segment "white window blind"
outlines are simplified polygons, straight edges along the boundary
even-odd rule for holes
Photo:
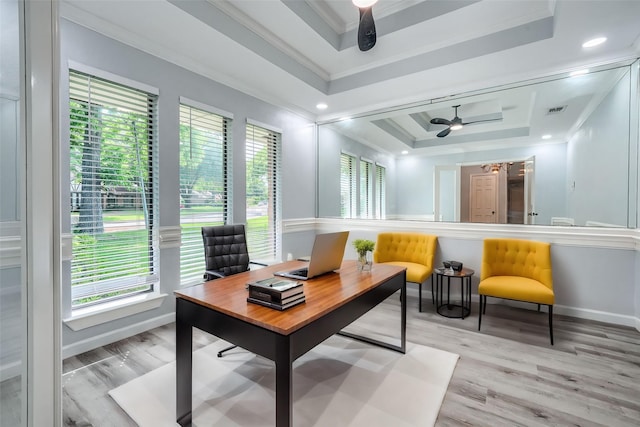
[[[376,218],[383,219],[386,217],[386,168],[380,165],[376,165]]]
[[[246,229],[249,254],[252,260],[270,260],[277,259],[280,252],[280,165],[280,157],[281,135],[276,132],[248,123],[246,129],[246,216],[247,220]]]
[[[70,127],[69,152],[71,199],[71,220],[73,235],[73,259],[71,263],[71,288],[72,308],[151,290],[158,280],[156,255],[152,238],[155,225],[157,186],[155,181],[157,97],[152,94],[75,71],[70,70]]]
[[[229,153],[230,139],[229,132],[231,120],[222,116],[189,106],[181,103],[180,108],[180,212],[181,234],[180,265],[180,278],[182,286],[202,282],[205,267],[203,243],[201,231],[202,226],[222,225],[227,223],[231,196],[230,185],[230,166]]]
[[[373,164],[371,162],[364,160],[360,160],[360,217],[365,218],[373,218],[373,181],[372,176],[373,172],[372,168]]]
[[[340,160],[340,171],[341,217],[346,218],[352,218],[356,216],[356,161],[355,157],[345,153],[341,153]]]

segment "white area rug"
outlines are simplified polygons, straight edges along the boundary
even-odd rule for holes
[[[294,362],[293,381],[294,407],[294,426],[371,427],[432,426],[436,421],[440,407],[458,359],[458,355],[408,342],[406,355],[335,335]],[[195,426],[261,426],[275,425],[275,367],[273,362],[240,349],[227,353],[222,359],[216,356],[217,351],[225,346],[225,342],[219,341],[195,352],[193,358],[193,416]],[[175,361],[108,392],[140,427],[175,426]]]

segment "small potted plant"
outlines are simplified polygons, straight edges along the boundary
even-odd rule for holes
[[[375,244],[373,241],[365,239],[357,239],[353,241],[353,245],[356,250],[358,254],[358,263],[357,263],[359,271],[371,271],[372,262],[368,254],[374,250]]]

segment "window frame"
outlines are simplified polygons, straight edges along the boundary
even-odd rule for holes
[[[179,162],[180,174],[180,197],[182,197],[183,175],[183,168],[184,163],[182,147],[182,126],[189,126],[189,139],[190,149],[202,150],[204,155],[213,155],[212,165],[220,165],[222,169],[222,187],[209,187],[212,199],[196,201],[191,207],[201,212],[199,208],[209,205],[213,206],[210,213],[215,214],[216,210],[221,207],[221,221],[206,221],[205,225],[221,225],[228,224],[231,217],[232,195],[232,137],[233,115],[229,113],[181,96],[179,106],[179,132],[180,158]],[[180,231],[181,235],[180,256],[180,286],[188,286],[202,282],[205,269],[205,262],[200,229],[194,230],[187,230],[184,224],[189,223],[201,223],[203,219],[197,212],[186,213],[182,210],[187,208],[180,200]],[[213,133],[220,132],[220,145],[216,144],[216,136],[212,137],[214,145],[204,146],[202,138],[194,140],[193,127],[194,112],[199,117],[196,123],[201,130]],[[215,198],[218,193],[222,195],[221,203],[217,203]],[[188,120],[183,114],[189,114],[189,125],[183,124],[183,120]],[[212,175],[216,175],[216,171],[210,171]]]
[[[245,198],[246,231],[247,243],[250,259],[254,262],[268,262],[281,259],[281,241],[282,237],[281,224],[281,186],[282,131],[272,126],[247,118],[245,126],[245,187],[246,191]],[[255,170],[248,165],[260,150],[256,149],[257,144],[265,144],[267,165],[265,171],[267,175],[266,182],[267,201],[265,207],[267,220],[266,231],[260,229],[257,221],[250,217],[250,205],[251,200],[261,195],[257,192],[252,192],[251,188],[254,184],[255,176],[249,176]]]
[[[68,142],[64,151],[68,168],[67,176],[61,179],[69,183],[69,192],[68,218],[72,218],[72,179],[71,175],[73,163],[72,132],[73,118],[80,119],[76,122],[82,124],[82,116],[73,117],[72,103],[90,102],[86,105],[98,105],[101,110],[99,117],[107,110],[115,121],[110,124],[105,124],[106,119],[100,123],[100,133],[110,126],[116,127],[124,122],[126,115],[146,117],[144,121],[145,125],[140,131],[134,123],[131,128],[124,130],[119,126],[117,135],[123,139],[122,132],[131,131],[129,137],[136,141],[138,168],[143,160],[146,177],[138,173],[143,183],[130,197],[131,204],[142,204],[145,218],[144,237],[146,255],[141,258],[148,262],[148,273],[142,276],[134,273],[126,277],[119,277],[103,280],[90,280],[86,284],[74,285],[74,258],[70,257],[68,303],[63,304],[73,312],[100,305],[113,303],[113,301],[145,293],[159,293],[159,255],[155,239],[157,233],[158,181],[158,90],[147,85],[83,65],[70,62],[68,72],[67,119]],[[135,113],[133,98],[127,103],[120,105],[120,100],[116,95],[122,95],[129,93],[145,98],[144,113]],[[80,93],[71,87],[76,83],[74,79],[88,78],[87,91],[82,93],[82,82],[79,87]],[[93,102],[90,98],[94,96],[107,102],[103,104]],[[87,116],[86,126],[89,130],[94,116]],[[80,253],[75,243],[71,242],[71,246],[76,256]],[[104,167],[103,158],[100,159],[100,168]],[[144,140],[144,145],[139,145],[140,138]],[[98,94],[100,89],[106,89],[104,93]],[[100,141],[100,154],[104,147]],[[101,183],[100,193],[102,198],[103,191]],[[107,88],[112,88],[113,92],[108,92]],[[91,114],[91,106],[86,111]],[[105,178],[100,174],[101,181]],[[71,220],[70,228],[74,226]],[[83,95],[88,98],[82,100]]]

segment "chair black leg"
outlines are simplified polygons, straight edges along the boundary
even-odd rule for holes
[[[553,306],[551,305],[548,306],[549,318],[549,322],[550,340],[552,346],[554,344],[553,335],[552,320]]]
[[[236,345],[232,345],[218,352],[217,356],[220,358],[224,355],[222,354],[228,351],[236,348],[237,347]]]
[[[483,295],[479,295],[480,300],[479,315],[478,327],[478,331],[480,331],[481,326],[482,312],[483,299]],[[486,298],[485,296],[484,298]]]
[[[542,305],[538,304],[538,312],[542,311],[541,310],[541,306]]]
[[[423,283],[419,283],[419,312],[422,312],[422,289]]]
[[[486,314],[487,297],[487,296],[485,294],[483,299],[484,301],[482,306],[483,314]]]

